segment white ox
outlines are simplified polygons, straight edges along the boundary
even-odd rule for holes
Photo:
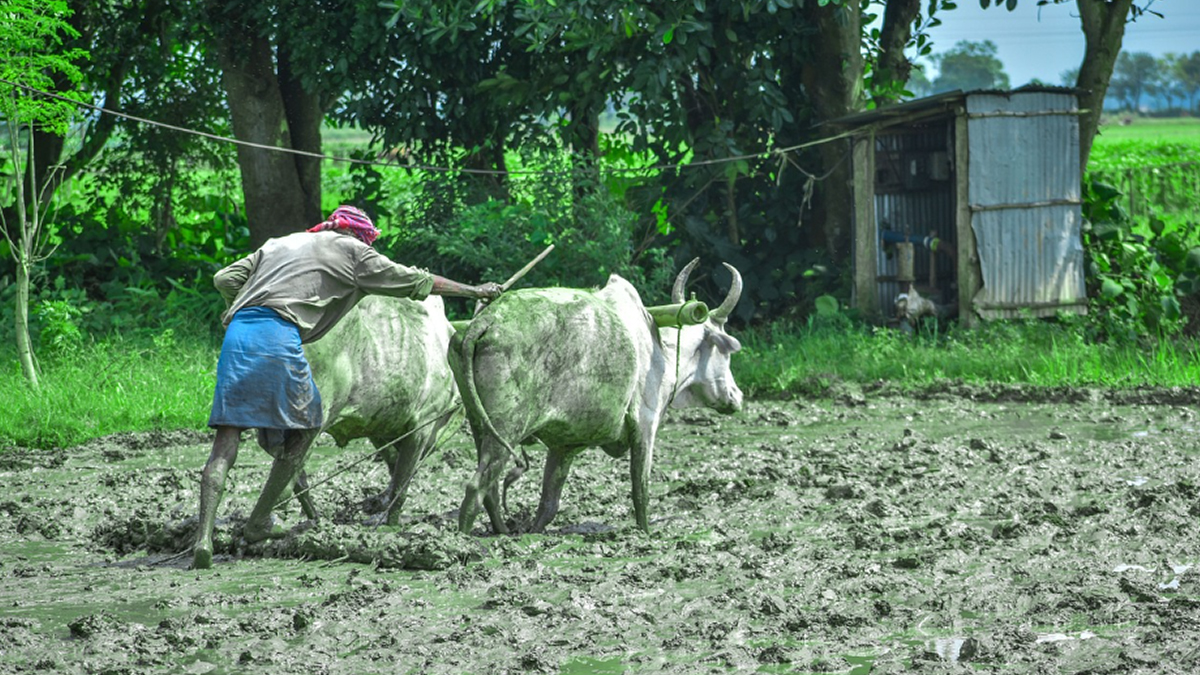
[[[724,323],[740,297],[742,282],[738,271],[726,263],[733,277],[729,294],[703,324],[678,328],[657,328],[631,283],[613,274],[604,288],[594,291],[552,288],[508,292],[481,311],[452,341],[449,356],[476,443],[478,463],[474,480],[468,484],[459,513],[459,530],[469,533],[479,510],[480,495],[496,533],[507,533],[499,485],[504,468],[516,445],[537,440],[548,446],[540,502],[530,532],[542,531],[556,515],[564,483],[573,460],[587,447],[600,446],[614,458],[630,454],[633,504],[637,526],[648,531],[648,486],[656,434],[667,407],[705,406],[726,414],[739,411],[743,397],[730,372],[730,356],[741,348],[739,342],[725,332]],[[698,260],[693,260],[677,276],[671,297],[681,303],[686,279]]]
[[[390,469],[390,485],[380,499],[387,510],[386,523],[397,524],[411,480],[422,457],[430,451],[440,430],[457,407],[457,390],[445,356],[454,330],[446,317],[442,297],[431,296],[420,302],[370,294],[321,339],[304,347],[321,398],[324,417],[323,431],[327,431],[341,448],[354,439],[367,437],[377,449],[388,446],[380,455]],[[315,518],[315,510],[302,493],[301,500],[307,516]]]

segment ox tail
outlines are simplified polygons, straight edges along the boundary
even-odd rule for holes
[[[463,357],[462,394],[465,405],[469,401],[468,407],[475,409],[480,427],[480,431],[488,434],[497,440],[508,452],[516,464],[506,475],[503,483],[502,506],[507,512],[507,491],[510,485],[523,475],[530,463],[528,457],[524,452],[518,453],[508,441],[496,429],[480,399],[475,383],[475,350],[476,340],[484,334],[472,335],[468,332],[463,338],[461,352]]]

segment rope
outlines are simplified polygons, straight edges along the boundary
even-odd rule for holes
[[[365,461],[373,458],[382,452],[416,432],[440,420],[446,419],[463,407],[461,402],[453,405],[443,413],[412,429],[386,444],[359,458],[323,479],[304,488],[277,502],[274,508],[278,508],[319,486],[328,482]],[[424,453],[420,459],[424,459]]]
[[[383,511],[384,516],[376,526],[377,527],[383,524],[387,520],[387,515],[398,500],[401,494],[406,494],[409,486],[416,473],[415,469],[410,473],[403,486],[398,486],[394,492],[391,499]],[[450,418],[464,408],[460,402],[454,406],[441,416],[435,419],[440,419],[444,422],[448,422]],[[433,447],[432,443],[425,451],[417,461],[417,465],[421,464]],[[394,476],[399,467],[401,456],[397,453],[396,462],[392,470],[392,475]]]
[[[262,150],[287,153],[317,159],[371,166],[402,166],[394,161],[381,161],[335,156],[283,147],[261,144],[170,124],[136,116],[80,101],[1,78],[0,83],[98,112],[115,116],[141,123],[212,140]],[[629,173],[674,170],[702,167],[752,159],[765,159],[775,156],[785,156],[800,150],[845,138],[854,135],[856,131],[848,131],[808,142],[749,154],[695,161],[683,165],[673,164],[661,164],[644,167],[607,167],[603,170],[612,173]],[[502,170],[458,168],[419,164],[404,165],[408,169],[448,173],[452,172],[482,175],[538,175],[542,176],[563,175],[570,172],[550,170]]]

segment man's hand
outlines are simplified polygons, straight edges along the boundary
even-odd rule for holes
[[[498,284],[490,282],[476,286],[476,292],[475,297],[482,300],[489,301],[496,299],[503,293],[503,288]]]

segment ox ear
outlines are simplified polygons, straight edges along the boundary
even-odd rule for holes
[[[697,257],[691,261],[680,271],[675,280],[672,291],[671,297],[673,303],[680,303],[685,302],[684,292],[687,280],[692,271],[698,263],[700,259]]]
[[[732,277],[731,286],[727,295],[720,306],[710,313],[710,317],[718,324],[724,324],[736,306],[740,298],[742,292],[743,284],[742,277],[736,268],[727,263],[723,263],[726,268],[730,271]]]

